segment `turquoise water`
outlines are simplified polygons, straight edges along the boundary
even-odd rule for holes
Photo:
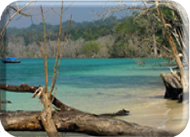
[[[163,67],[153,66],[148,63],[162,63],[165,61],[162,59],[146,59],[147,63],[144,67],[140,66],[136,63],[135,59],[62,59],[58,79],[56,85],[58,89],[56,96],[58,99],[71,106],[82,110],[91,112],[96,113],[102,113],[106,111],[114,111],[117,109],[121,109],[121,107],[125,107],[124,104],[135,104],[138,100],[144,98],[146,101],[146,96],[152,92],[158,92],[164,89],[164,87],[160,77],[160,72],[169,72],[169,67]],[[15,85],[20,85],[23,83],[34,86],[44,85],[44,76],[43,59],[22,59],[22,62],[19,64],[0,64],[6,67],[6,79],[5,77],[6,84]],[[38,98],[33,99],[31,93],[19,94],[21,93],[6,92],[6,100],[9,100],[13,103],[6,105],[6,110],[40,110],[44,107],[39,103]],[[53,74],[53,70],[55,59],[49,59],[48,61],[49,85],[51,85],[51,79]]]

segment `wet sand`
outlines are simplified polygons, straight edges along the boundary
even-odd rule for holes
[[[163,99],[164,93],[164,91],[160,92],[156,91],[158,92],[153,92],[146,95],[138,98],[135,103],[131,104],[123,104],[118,106],[116,105],[106,109],[106,111],[111,112],[114,110],[118,110],[123,108],[128,110],[130,111],[130,115],[121,117],[117,117],[117,118],[130,122],[153,127],[160,129],[166,130],[171,132],[175,135],[179,134],[183,131],[187,124],[188,120],[188,104],[187,102],[181,103],[179,103],[175,100],[169,100]],[[37,136],[46,136],[46,132],[10,132],[11,134],[17,136],[15,135],[30,136],[30,135]],[[84,136],[84,134],[70,133],[60,133],[61,136]],[[98,113],[98,109],[94,110]],[[112,111],[108,111],[112,109]]]
[[[181,133],[185,128],[188,122],[188,112],[189,114],[188,104],[189,103],[185,102],[182,104],[175,104],[173,103],[172,105],[172,102],[167,102],[171,105],[168,105],[172,108],[171,110],[168,114],[169,119],[165,122],[165,129],[166,129],[172,132],[177,135]]]
[[[166,130],[171,132],[175,135],[177,135],[181,133],[185,128],[187,124],[188,120],[188,112],[189,114],[188,106],[188,102],[186,101],[183,103],[179,103],[175,100],[173,100],[163,99],[164,91],[154,94],[150,94],[149,99],[147,99],[147,102],[137,104],[139,105],[136,105],[129,107],[130,113],[131,114],[127,117],[120,117],[120,119],[136,123],[153,127],[160,129]]]

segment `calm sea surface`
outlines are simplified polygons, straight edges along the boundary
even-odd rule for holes
[[[58,99],[71,106],[86,111],[94,113],[114,112],[115,111],[126,107],[130,105],[134,105],[141,100],[141,104],[144,100],[146,102],[149,96],[147,96],[153,92],[159,92],[164,90],[164,87],[160,77],[160,72],[169,72],[169,67],[160,67],[153,64],[158,63],[162,63],[165,61],[162,59],[146,59],[147,64],[143,67],[137,64],[135,59],[62,59],[58,79],[56,85],[58,89],[56,96]],[[6,84],[15,85],[20,85],[23,83],[34,86],[44,85],[44,76],[43,59],[20,59],[23,61],[19,64],[0,64],[6,67],[6,76],[5,78]],[[13,103],[6,105],[6,110],[40,110],[44,107],[39,103],[38,98],[33,99],[31,93],[19,94],[21,93],[6,92],[6,99]],[[49,86],[51,85],[51,81],[53,73],[53,69],[55,60],[53,59],[48,59]],[[154,63],[151,65],[148,63]]]

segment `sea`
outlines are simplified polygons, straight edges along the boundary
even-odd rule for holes
[[[171,115],[168,115],[172,109],[179,109],[184,107],[176,101],[166,100],[164,98],[164,94],[165,88],[159,73],[170,73],[170,67],[166,65],[166,60],[162,59],[154,59],[150,58],[138,59],[133,58],[99,59],[85,59],[63,58],[60,65],[56,85],[57,90],[53,92],[58,99],[69,106],[91,113],[97,114],[118,112],[118,110],[125,109],[130,111],[129,116],[117,117],[120,119],[140,124],[151,126],[158,128],[169,129],[171,127],[164,124],[171,119]],[[45,86],[45,76],[44,72],[43,59],[21,59],[21,63],[9,64],[1,64],[1,67],[5,67],[5,77],[1,81],[9,85],[20,85],[23,83],[33,86]],[[32,98],[32,93],[24,93],[6,92],[5,100],[13,102],[11,104],[7,104],[2,107],[8,111],[19,111],[17,110],[31,111],[42,110],[43,106],[39,101],[38,97]],[[55,59],[48,59],[48,88],[50,89],[54,68]],[[174,103],[176,104],[174,108]]]

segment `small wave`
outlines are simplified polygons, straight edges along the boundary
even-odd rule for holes
[[[165,124],[170,118],[166,118],[166,119],[162,121],[159,125],[158,127],[157,125],[157,129],[162,129],[166,127]]]

